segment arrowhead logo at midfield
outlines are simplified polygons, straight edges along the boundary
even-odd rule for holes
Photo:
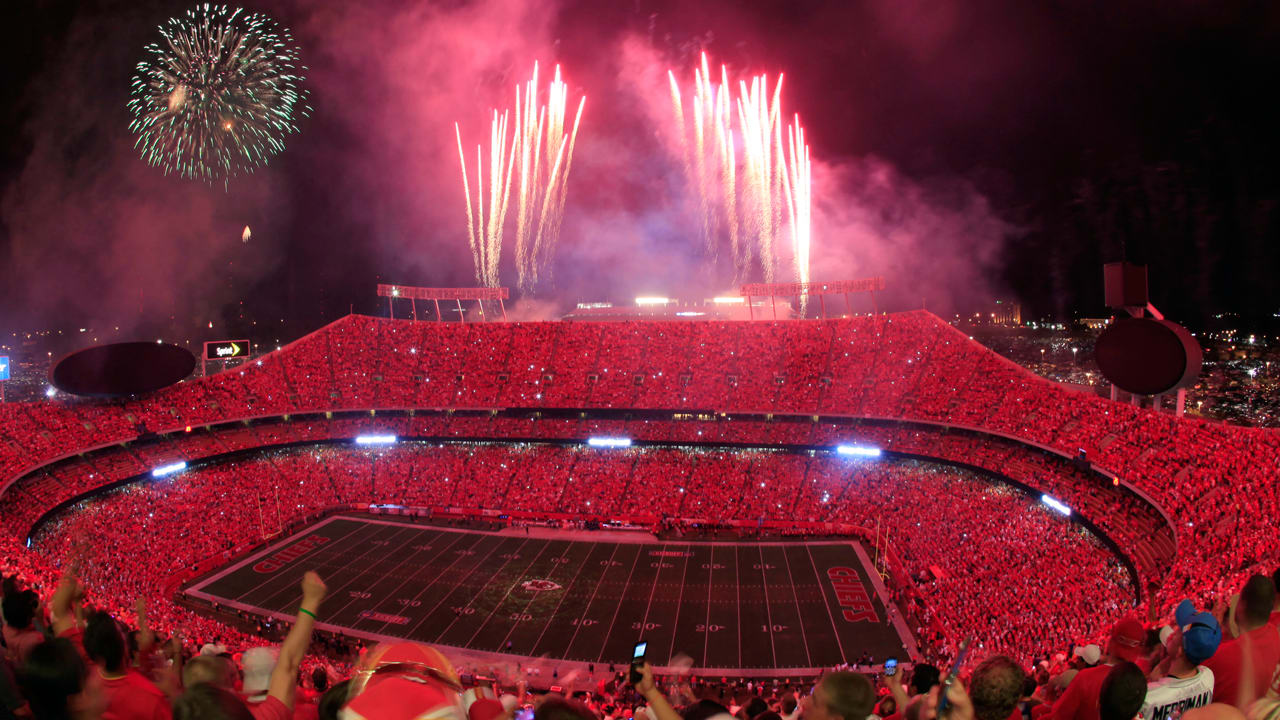
[[[552,591],[562,589],[562,586],[550,580],[542,579],[526,580],[521,586],[523,589],[533,591]]]

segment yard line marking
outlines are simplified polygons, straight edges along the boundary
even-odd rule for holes
[[[735,610],[738,628],[737,637],[738,652],[737,657],[737,667],[743,667],[742,658],[742,641],[743,631],[741,605],[741,587],[739,566],[737,550],[735,549],[733,554],[734,558],[735,587],[736,595],[736,601]]]
[[[651,606],[654,593],[659,583],[665,561],[667,544],[663,544],[656,561],[658,566],[651,587],[644,614],[642,617],[639,638],[643,638],[648,616]]]
[[[679,628],[678,624],[680,616],[684,588],[687,584],[690,561],[694,553],[692,546],[688,546],[685,558],[685,566],[681,576],[681,580],[677,602],[675,609],[675,619],[672,621],[677,624],[672,629],[672,636],[671,645],[667,657],[669,663],[674,654],[674,649]]]
[[[629,586],[635,570],[642,556],[644,556],[644,552],[642,549],[636,556],[626,582],[622,588],[622,592],[615,606],[615,611],[608,631],[605,636],[606,642],[602,647],[600,655],[596,658],[595,662],[603,662],[604,645],[607,645],[607,638],[613,635],[613,630],[622,605],[626,599],[626,590]]]
[[[443,572],[436,574],[435,578],[424,587],[420,588],[411,600],[416,601],[426,590],[435,585],[439,578],[443,576]],[[447,546],[436,553],[436,558],[454,547],[466,535],[457,535]],[[407,583],[412,579],[417,579],[418,575],[412,572],[408,577],[404,579],[400,585],[392,591],[393,594],[399,591],[400,587]],[[377,632],[383,633],[390,621],[384,621],[379,627]],[[451,562],[446,568],[451,567],[453,563]],[[458,558],[455,558],[453,562],[456,562]]]
[[[582,625],[581,621],[585,618],[585,614],[589,611],[600,586],[608,574],[609,570],[612,566],[613,559],[620,545],[614,544],[612,552],[608,561],[606,561],[605,569],[601,574],[583,610],[583,616],[579,618],[579,622],[575,624],[574,632],[566,648],[565,653],[566,657],[571,650]],[[541,643],[541,635],[538,642]]]
[[[411,636],[457,589],[474,575],[479,568],[487,564],[488,559],[503,545],[506,539],[500,537],[498,541],[494,546],[485,556],[480,563],[470,569],[460,582],[453,583],[451,587],[436,604],[419,619],[406,635]],[[447,627],[435,636],[436,639],[443,636],[444,632],[448,629]],[[521,542],[522,547],[527,540]],[[470,607],[470,602],[469,604],[463,607]],[[455,562],[462,557],[460,556]],[[456,622],[457,616],[454,617]],[[449,566],[452,567],[453,563]]]
[[[805,548],[815,575],[819,582],[819,590],[823,598],[827,610],[834,636],[835,636],[842,661],[847,661],[848,657],[845,653],[840,637],[840,634],[826,594],[825,589],[821,584],[821,577],[811,551],[811,547],[806,544]]]
[[[321,554],[325,550],[337,550],[337,544],[348,539],[363,528],[360,524],[342,537],[325,544],[315,555],[307,553],[291,562],[251,589],[241,593],[238,599],[244,600],[247,595],[255,592],[265,585],[275,580],[290,566],[308,557],[313,559]],[[307,532],[286,539],[261,552],[252,555],[227,570],[226,574],[237,570],[254,561],[272,554],[296,542],[338,519],[338,517],[319,525]],[[211,578],[210,582],[220,578],[221,575]]]
[[[373,567],[377,565],[379,561],[375,561],[367,566],[360,569],[355,576],[338,587],[329,591],[328,596],[335,597],[343,590],[350,586],[357,580],[363,577]],[[408,538],[395,548],[396,554],[410,543],[419,539],[418,533],[412,531]],[[330,612],[326,611],[327,617],[336,617],[339,612],[351,604],[354,598],[350,598],[338,611]],[[370,552],[376,547],[385,547],[380,545],[372,545],[368,551],[355,558],[357,560]],[[392,538],[387,538],[388,542],[400,534],[399,530]],[[383,553],[379,560],[389,556],[389,553]],[[350,562],[347,567],[357,566],[355,562]]]
[[[797,611],[802,639],[806,654],[806,661],[809,666],[813,666],[811,654],[804,626],[804,612],[800,605],[788,555],[784,548],[781,552],[786,565],[789,578],[789,585]]]
[[[258,604],[265,606],[269,606],[273,600],[283,592],[287,591],[298,592],[297,587],[291,584],[274,592],[270,595],[262,599]],[[358,560],[373,551],[375,547],[382,547],[380,546],[370,545],[367,549],[355,558],[353,560]],[[385,541],[389,542],[403,532],[402,528],[392,533]],[[342,570],[352,566],[352,561],[345,558],[343,558]],[[283,571],[275,573],[272,580],[278,579]]]
[[[497,611],[510,595],[520,578],[527,574],[529,570],[537,561],[550,545],[552,541],[545,541],[529,564],[525,566],[524,570],[519,573],[516,579],[508,588],[506,592],[483,622],[479,624],[475,632],[466,644],[466,647],[471,647],[480,633],[497,612]]]
[[[707,603],[706,620],[704,626],[704,651],[701,662],[702,665],[709,665],[709,639],[711,634],[710,623],[713,584],[712,579],[714,575],[715,567],[714,554],[716,546],[712,546],[710,556],[709,564],[710,566],[707,578],[708,589],[707,592]]]
[[[769,636],[772,656],[771,659],[771,664],[777,666],[776,644],[774,638],[772,618],[768,595],[768,582],[765,572],[765,561],[763,555],[763,547],[757,546],[758,552],[760,559],[760,569],[762,580],[762,594],[764,597],[764,604],[766,612],[767,627]]]
[[[531,593],[530,599],[525,605],[520,614],[527,614],[529,609],[532,605],[539,597],[539,593]],[[512,628],[508,632],[499,645],[498,652],[501,652],[506,645],[517,626],[513,624]],[[578,571],[569,585],[564,588],[565,592],[562,593],[560,602],[563,602],[564,597],[568,594],[569,589],[576,580],[578,574],[582,570],[580,565]],[[555,563],[555,565],[547,575],[546,578],[551,579],[564,563]],[[563,557],[563,552],[567,552],[570,547],[565,547],[561,554]],[[559,606],[560,603],[557,603],[557,611]],[[554,610],[551,617],[555,615]],[[594,547],[595,543],[590,544]],[[589,549],[588,558],[590,553]],[[585,557],[584,562],[585,565]]]

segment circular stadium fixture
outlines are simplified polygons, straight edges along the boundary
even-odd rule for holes
[[[50,380],[55,387],[69,394],[98,397],[119,397],[155,391],[173,384],[187,377],[195,367],[195,357],[190,351],[172,344],[145,342],[125,342],[92,347],[77,351],[61,359],[50,372]]]
[[[1121,389],[1137,395],[1156,395],[1193,385],[1200,372],[1202,360],[1202,350],[1196,341],[1184,327],[1168,321],[1151,318],[1118,318],[1101,333],[1096,342],[1096,358],[1101,372],[1108,380]]]

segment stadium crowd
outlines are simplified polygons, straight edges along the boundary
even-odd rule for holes
[[[1213,670],[1208,698],[1270,719],[1275,708],[1253,703],[1272,683],[1280,642],[1273,619],[1275,563],[1280,433],[1178,419],[1062,389],[990,353],[932,315],[921,312],[842,320],[775,323],[553,323],[461,325],[398,322],[351,316],[233,371],[119,403],[17,403],[0,406],[0,484],[34,470],[0,495],[7,671],[0,674],[4,708],[46,717],[88,716],[114,697],[151,698],[152,717],[216,707],[225,697],[200,688],[229,684],[215,661],[191,663],[213,680],[181,684],[170,663],[205,646],[247,649],[255,639],[171,604],[165,582],[194,559],[216,556],[326,507],[392,500],[412,505],[482,507],[549,513],[743,519],[775,515],[865,526],[874,517],[894,517],[894,548],[913,580],[898,597],[941,662],[957,656],[961,637],[976,637],[984,660],[969,676],[969,693],[934,691],[935,699],[893,697],[900,715],[926,720],[944,694],[956,715],[1001,720],[987,700],[1016,694],[1024,716],[1100,718],[1108,696],[1152,695],[1146,680],[1197,690],[1176,712],[1204,703],[1205,668]],[[677,411],[839,414],[966,426],[1082,456],[1133,484],[1171,516],[1174,537],[1158,537],[1166,524],[1151,507],[1000,439],[861,425],[859,432],[909,453],[911,446],[971,458],[1068,500],[1133,553],[1149,591],[1142,596],[1148,623],[1124,622],[1098,647],[1086,642],[1123,614],[1132,590],[1105,548],[1009,491],[951,470],[895,463],[846,466],[782,452],[669,449],[606,455],[550,446],[432,446],[362,454],[334,447],[280,451],[124,489],[82,504],[47,525],[32,551],[21,536],[46,509],[204,446],[218,452],[344,435],[329,423],[266,424],[183,435],[44,467],[48,462],[135,438],[246,418],[345,410],[503,408],[651,408]],[[847,439],[847,426],[823,423],[480,420],[435,416],[403,419],[409,436],[575,437],[620,428],[637,438],[816,444]],[[301,641],[290,635],[275,662],[289,677],[241,688],[276,699],[273,718],[290,710]],[[1215,627],[1223,640],[1203,665],[1189,661],[1208,646],[1187,640]],[[1208,620],[1182,612],[1182,600],[1214,609]],[[646,715],[664,720],[659,703],[645,690]],[[821,683],[808,707],[832,707]],[[241,683],[264,673],[241,660]],[[82,578],[92,609],[77,613]],[[614,718],[597,699],[585,711]],[[118,624],[133,617],[137,638]],[[152,640],[156,628],[180,641]],[[136,655],[138,682],[127,666]]]
[[[1280,712],[1275,675],[1280,666],[1280,631],[1275,576],[1252,575],[1228,609],[1208,613],[1186,599],[1164,617],[1147,624],[1128,616],[1116,622],[1099,644],[1067,646],[1065,652],[1022,659],[977,647],[983,658],[960,677],[960,662],[945,677],[934,664],[916,662],[911,669],[871,676],[858,666],[830,669],[814,681],[710,679],[679,674],[657,679],[647,662],[619,671],[572,673],[530,694],[528,677],[461,675],[438,649],[410,642],[386,643],[353,655],[351,666],[306,661],[315,622],[322,616],[327,587],[315,571],[304,574],[296,617],[279,647],[257,643],[238,653],[212,641],[195,650],[185,643],[182,631],[168,638],[152,628],[148,604],[138,600],[131,611],[113,612],[87,599],[79,574],[86,558],[76,552],[47,600],[12,576],[3,581],[3,658],[0,662],[0,710],[7,717],[214,720],[241,719],[437,718],[441,720],[512,720],[525,711],[535,720],[781,720],[787,718],[809,720],[1060,720],[1064,719],[1143,720],[1235,718],[1273,720]],[[960,653],[976,651],[967,638]]]
[[[322,445],[278,449],[244,461],[219,463],[178,475],[125,486],[78,505],[45,524],[27,555],[60,558],[76,552],[85,558],[82,576],[102,606],[119,614],[139,597],[154,598],[153,622],[158,628],[188,628],[209,622],[168,601],[172,577],[198,562],[254,543],[324,509],[392,502],[415,507],[476,507],[608,519],[629,516],[654,524],[662,518],[701,518],[710,522],[757,519],[764,510],[800,521],[870,527],[880,518],[915,516],[916,522],[896,523],[890,532],[906,573],[917,579],[905,595],[928,646],[946,653],[948,637],[980,634],[990,648],[1030,655],[1091,632],[1134,597],[1130,582],[1107,548],[1024,495],[968,472],[916,461],[866,463],[825,455],[812,457],[775,451],[718,451],[664,448],[611,451],[550,445],[404,443],[377,451]],[[1009,612],[993,614],[988,600],[945,601],[959,583],[978,584],[985,598],[1000,597]],[[1049,590],[1063,560],[1082,571],[1071,592]],[[982,509],[941,524],[927,520],[944,516],[955,506]],[[1047,608],[1067,621],[1047,627],[1040,619]],[[222,641],[215,626],[191,640]],[[96,538],[90,546],[77,550],[79,538]],[[999,569],[1016,565],[1023,570],[1015,575]],[[47,586],[48,572],[38,576]]]

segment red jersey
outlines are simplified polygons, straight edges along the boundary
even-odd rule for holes
[[[106,691],[107,703],[102,716],[103,720],[169,720],[172,716],[169,700],[156,685],[136,671],[129,669],[123,677],[115,678],[103,678],[103,685]]]
[[[1051,711],[1046,717],[1050,720],[1100,720],[1099,701],[1102,684],[1113,666],[1100,665],[1079,671],[1070,682],[1062,696],[1055,703]]]
[[[1266,624],[1221,645],[1211,658],[1202,664],[1214,672],[1214,702],[1234,705],[1243,711],[1255,700],[1263,696],[1271,684],[1273,675],[1280,660],[1280,632],[1275,625]],[[1250,674],[1253,684],[1247,693],[1244,687],[1244,663],[1246,651],[1250,660]]]
[[[274,697],[268,696],[267,699],[259,703],[253,703],[248,706],[255,720],[291,720],[292,712],[281,701]]]

